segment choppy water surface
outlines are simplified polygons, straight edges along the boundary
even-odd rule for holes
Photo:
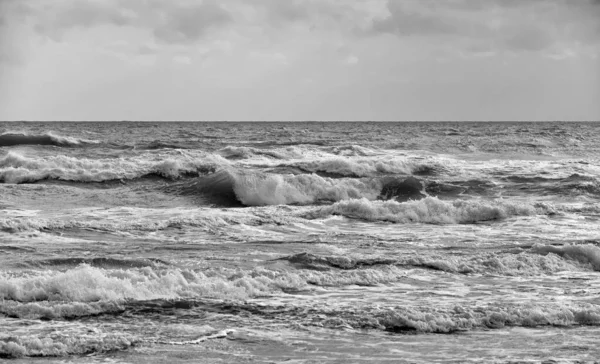
[[[600,125],[575,123],[89,123],[0,123],[0,358],[23,362],[229,363],[234,362],[387,362],[394,363],[533,362],[579,363],[599,359],[600,309],[600,146]]]

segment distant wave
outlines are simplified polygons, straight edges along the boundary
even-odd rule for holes
[[[342,146],[337,146],[328,148],[329,151],[334,154],[344,156],[372,156],[378,154],[375,150],[361,146],[357,145],[344,145]]]
[[[119,269],[128,268],[133,268],[154,267],[168,264],[160,259],[124,259],[101,257],[103,258],[58,258],[28,261],[27,261],[20,264],[21,266],[29,268],[41,268],[62,266],[67,267],[75,267],[84,264],[95,267],[108,268],[115,268]]]
[[[278,148],[273,150],[269,149],[263,149],[250,147],[238,146],[228,146],[219,150],[218,153],[224,157],[231,160],[248,159],[257,156],[265,156],[277,159],[285,159],[297,157],[300,157],[302,154],[296,147],[289,147],[285,149]]]
[[[0,134],[0,147],[24,145],[49,145],[67,147],[82,146],[95,144],[99,144],[99,141],[65,136],[56,135],[49,131],[48,133],[36,135],[21,133],[6,133]]]
[[[384,174],[425,175],[436,175],[448,171],[448,167],[443,165],[440,161],[434,160],[411,160],[407,158],[372,157],[370,158],[357,158],[338,157],[334,158],[322,158],[310,161],[303,161],[288,163],[284,165],[295,167],[307,172],[322,174],[327,175],[351,177],[362,177],[375,176]]]
[[[173,179],[188,176],[196,176],[214,171],[218,166],[229,164],[226,160],[218,156],[207,155],[205,159],[176,155],[169,155],[159,156],[153,155],[132,157],[128,158],[94,159],[78,158],[61,155],[47,157],[27,156],[11,151],[0,159],[0,182],[15,183],[34,182],[44,180],[57,180],[79,182],[100,182],[118,180],[130,180],[153,175]]]
[[[160,141],[161,140],[156,140],[140,147],[139,149],[153,150],[166,149],[187,149],[190,147],[189,146],[181,144],[172,143]]]

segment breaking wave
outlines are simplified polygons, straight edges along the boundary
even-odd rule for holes
[[[82,265],[66,271],[36,276],[10,277],[0,273],[0,299],[7,301],[0,304],[1,312],[11,315],[10,301],[37,304],[46,302],[46,309],[41,308],[39,312],[20,312],[28,317],[36,317],[45,312],[51,315],[57,306],[50,303],[62,304],[66,302],[95,303],[104,301],[123,302],[130,300],[177,299],[194,297],[236,299],[243,299],[254,296],[267,294],[284,289],[297,289],[307,284],[297,279],[278,279],[274,273],[270,278],[267,274],[224,276],[213,271],[200,272],[176,269],[159,270],[148,267],[139,269],[111,270]],[[32,310],[36,306],[29,306]]]
[[[392,266],[407,268],[419,268],[440,271],[457,274],[497,274],[507,276],[527,276],[545,274],[553,274],[557,272],[586,270],[586,266],[580,266],[580,261],[566,260],[555,254],[541,255],[535,250],[513,254],[491,253],[475,256],[458,256],[454,257],[431,255],[408,255],[400,257],[378,256],[322,256],[309,253],[301,253],[279,259],[288,261],[297,268],[324,271],[332,269],[349,270],[358,270],[363,268]],[[585,259],[581,260],[586,263]]]
[[[0,273],[0,313],[12,317],[36,319],[43,318],[47,319],[70,318],[93,316],[105,313],[121,313],[135,302],[154,300],[197,300],[201,299],[242,300],[287,292],[297,292],[311,290],[316,286],[374,285],[381,283],[396,281],[405,275],[403,270],[393,267],[383,267],[379,269],[365,269],[340,273],[336,272],[303,271],[293,272],[266,269],[259,267],[245,271],[237,269],[207,269],[202,271],[176,268],[160,269],[150,267],[112,270],[83,265],[62,272],[54,271],[29,275],[17,276]]]
[[[365,198],[370,200],[381,199],[395,199],[403,201],[425,197],[423,184],[414,177],[400,178],[391,177],[358,179],[350,178],[335,178],[325,177],[315,174],[276,174],[230,169],[224,169],[212,174],[163,188],[167,192],[172,192],[189,196],[201,196],[210,203],[222,206],[304,205],[335,202],[351,199]]]
[[[337,215],[369,221],[384,221],[398,223],[462,224],[503,219],[514,216],[549,215],[557,213],[553,207],[542,204],[530,205],[505,201],[469,200],[444,201],[434,197],[428,197],[418,201],[410,201],[401,203],[396,201],[371,201],[364,198],[337,202],[330,206],[323,207],[308,214],[308,218],[323,218],[333,215]]]
[[[70,332],[71,330],[61,330],[61,335],[55,335],[52,337],[40,337],[36,335],[0,337],[0,358],[43,357],[60,357],[72,355],[86,355],[97,354],[127,349],[142,341],[130,334],[122,333],[112,333],[98,332],[98,330],[91,330]]]
[[[423,175],[432,175],[441,173],[449,169],[437,161],[433,160],[429,161],[412,161],[407,159],[378,157],[380,158],[366,158],[354,159],[338,157],[338,158],[319,159],[312,161],[308,161],[296,162],[289,165],[309,172],[350,177],[365,177],[386,174]]]
[[[211,155],[199,159],[183,155],[145,155],[129,158],[95,159],[78,158],[61,155],[46,157],[30,157],[11,151],[0,159],[0,182],[11,183],[19,183],[34,182],[44,180],[57,180],[79,182],[100,182],[116,180],[129,180],[154,175],[166,178],[175,179],[187,176],[195,176],[213,171],[220,166],[229,163],[219,156]]]
[[[47,133],[38,135],[34,135],[22,133],[6,133],[0,134],[0,147],[24,145],[48,145],[66,147],[86,146],[87,145],[100,144],[100,141],[57,135],[49,132]]]
[[[387,309],[374,309],[367,307],[346,310],[332,309],[320,316],[326,315],[329,319],[316,321],[316,317],[310,317],[303,320],[308,324],[329,327],[349,327],[359,329],[377,329],[401,333],[406,332],[429,333],[449,333],[479,329],[500,329],[506,327],[531,327],[552,326],[565,327],[579,325],[600,325],[600,308],[595,305],[575,305],[571,306],[558,304],[533,304],[505,305],[497,304],[480,307],[465,305],[458,305],[446,308],[436,308],[424,306],[385,308]]]
[[[532,249],[533,252],[544,255],[552,254],[563,257],[568,260],[576,261],[584,264],[588,264],[596,271],[600,271],[600,249],[598,246],[590,244],[583,244],[579,245],[552,246],[542,245],[535,245]]]

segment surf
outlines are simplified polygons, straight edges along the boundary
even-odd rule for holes
[[[24,145],[40,145],[64,147],[71,147],[86,146],[100,144],[100,141],[57,135],[51,132],[43,134],[11,133],[6,133],[0,134],[0,147],[4,147]]]

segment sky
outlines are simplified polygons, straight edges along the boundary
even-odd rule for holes
[[[0,120],[357,120],[600,120],[600,0],[0,0]]]

